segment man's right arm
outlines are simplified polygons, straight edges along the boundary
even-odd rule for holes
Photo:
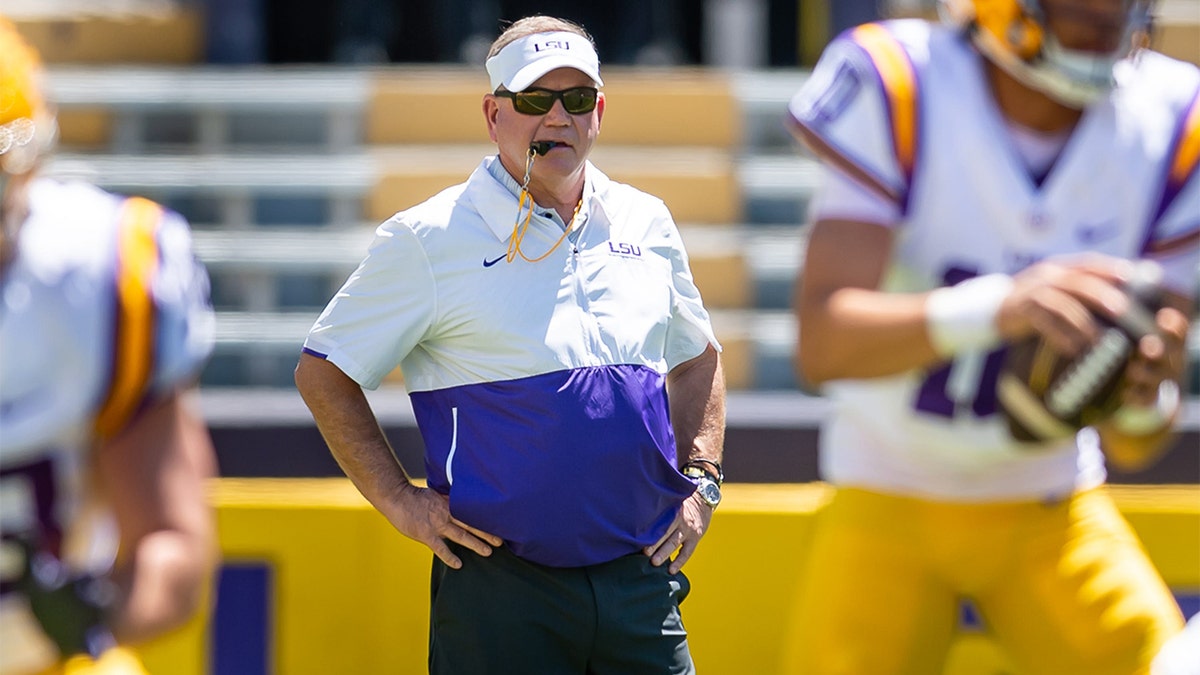
[[[926,366],[954,356],[936,343],[930,333],[929,293],[890,293],[880,289],[882,276],[893,245],[893,232],[887,227],[870,223],[827,219],[816,222],[807,243],[806,258],[794,292],[799,333],[796,357],[800,376],[813,386],[835,379],[860,379],[887,376]],[[1094,313],[1117,315],[1125,298],[1117,287],[1128,262],[1095,254],[1070,260],[1045,260],[1016,273],[990,319],[996,343],[1016,340],[1037,332],[1062,354],[1073,355],[1094,342],[1099,330]]]
[[[404,535],[427,546],[450,567],[459,568],[462,562],[450,550],[445,540],[454,541],[484,556],[491,554],[491,547],[502,543],[499,538],[461,523],[450,516],[448,498],[427,488],[414,485],[396,458],[360,386],[335,365],[324,359],[306,353],[301,355],[295,374],[296,385],[336,461],[366,499]]]

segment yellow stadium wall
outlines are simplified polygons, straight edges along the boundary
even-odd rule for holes
[[[424,673],[426,654],[429,551],[397,534],[359,495],[346,479],[221,479],[213,487],[227,578],[233,579],[242,568],[264,575],[265,616],[228,611],[254,599],[237,595],[223,599],[215,618],[199,619],[175,635],[143,648],[151,673],[178,675],[216,674],[218,661],[236,659],[261,664],[235,672],[292,675],[339,673]],[[779,672],[779,657],[813,519],[830,493],[822,484],[757,485],[731,484],[709,534],[686,569],[694,589],[682,608],[698,668],[707,675],[771,674]],[[1200,486],[1112,487],[1117,503],[1143,539],[1150,554],[1177,595],[1193,597],[1200,591]],[[1009,671],[1003,656],[981,632],[966,630],[955,645],[945,675],[993,675]],[[261,632],[262,654],[237,654],[238,645],[253,644]]]

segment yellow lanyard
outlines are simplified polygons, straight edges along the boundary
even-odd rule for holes
[[[536,263],[546,258],[558,248],[572,230],[575,221],[582,204],[582,196],[575,208],[570,221],[562,234],[550,249],[537,258],[529,258],[520,248],[523,239],[528,230],[532,218],[534,203],[528,189],[530,173],[536,152],[531,148],[528,154],[523,183],[520,189],[518,211],[512,234],[509,243],[506,258],[506,263],[512,263],[518,255],[527,262]],[[527,199],[529,211],[525,212]],[[522,212],[526,213],[522,221]]]

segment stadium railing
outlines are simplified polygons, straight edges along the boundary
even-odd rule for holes
[[[291,367],[286,364],[253,366],[250,362],[292,360],[319,310],[361,259],[372,239],[372,227],[364,225],[344,228],[307,228],[199,229],[193,235],[197,254],[208,267],[214,283],[214,300],[218,311],[216,364],[206,379],[211,383],[233,384],[256,368],[264,370],[265,383],[289,384],[276,374],[279,368],[285,378]],[[787,359],[794,332],[790,319],[783,310],[746,309],[747,300],[775,281],[761,266],[751,270],[742,263],[758,251],[768,251],[781,258],[779,250],[789,250],[798,257],[799,239],[793,232],[781,233],[741,226],[701,226],[681,226],[692,257],[692,268],[713,315],[725,354],[731,389],[748,389],[770,377],[780,378],[774,367],[757,372],[754,360],[766,358],[770,351],[778,352],[775,359]]]
[[[55,66],[47,79],[48,95],[59,106],[62,140],[67,146],[127,154],[153,148],[157,140],[182,141],[194,152],[212,153],[273,143],[285,146],[313,146],[335,153],[353,150],[362,144],[363,130],[362,113],[370,97],[371,79],[368,71],[322,67],[230,68],[191,66]]]

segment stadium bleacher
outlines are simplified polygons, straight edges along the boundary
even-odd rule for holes
[[[22,34],[47,62],[110,64],[114,63],[195,64],[203,58],[203,9],[200,3],[180,0],[4,0],[3,13],[15,21]]]
[[[134,59],[119,50],[85,57],[68,49],[50,50],[47,88],[61,110],[62,147],[49,168],[58,175],[83,177],[115,190],[156,198],[184,213],[195,226],[198,251],[211,270],[219,319],[218,349],[202,380],[208,389],[249,388],[289,389],[298,346],[319,310],[362,256],[377,222],[461,180],[490,149],[478,103],[486,83],[481,67],[402,65],[383,68],[328,66],[215,68],[167,54]],[[712,310],[733,398],[773,392],[792,395],[791,410],[805,408],[791,364],[797,330],[787,308],[802,254],[806,201],[819,176],[815,161],[798,150],[782,122],[787,100],[806,78],[805,70],[640,69],[614,66],[606,69],[607,114],[594,159],[607,174],[661,196],[672,210],[688,245],[696,278]],[[1174,3],[1164,3],[1166,45],[1200,24]],[[195,30],[185,7],[171,16],[176,30]],[[1189,402],[1188,428],[1198,427],[1200,401]],[[18,24],[37,32],[46,21],[33,19]],[[117,36],[127,20],[108,16]],[[789,422],[810,432],[813,421]],[[1190,348],[1200,355],[1199,329]],[[145,0],[153,6],[183,5]]]
[[[63,111],[63,149],[50,166],[57,175],[83,177],[110,188],[157,198],[185,213],[196,226],[202,255],[212,268],[219,311],[256,312],[270,334],[252,340],[226,329],[206,382],[219,385],[288,386],[294,353],[306,330],[303,312],[314,314],[360,258],[375,223],[463,179],[489,149],[477,110],[481,75],[472,68],[404,68],[399,74],[343,69],[53,68],[48,85]],[[724,331],[729,382],[734,389],[788,389],[796,386],[789,363],[795,330],[785,312],[800,257],[806,199],[819,176],[815,161],[798,153],[781,122],[787,99],[803,80],[802,71],[666,76],[651,91],[643,73],[615,68],[608,73],[611,108],[594,161],[612,176],[661,196],[672,209],[688,243],[697,280]],[[387,118],[391,110],[430,109],[439,114],[409,115],[410,124]],[[288,260],[289,251],[313,250],[303,266]],[[251,322],[232,314],[224,324],[242,329]],[[471,110],[470,116],[442,115],[443,110]],[[227,244],[207,247],[208,236]],[[339,252],[322,259],[323,249]]]
[[[309,68],[220,69],[55,67],[48,78],[50,93],[62,110],[63,148],[49,167],[55,175],[83,177],[109,188],[159,199],[184,213],[195,224],[200,255],[211,267],[222,328],[218,354],[205,377],[207,384],[286,387],[298,344],[321,305],[360,258],[375,223],[463,179],[490,148],[478,110],[482,76],[476,69],[415,67],[386,71]],[[678,76],[615,68],[606,73],[611,104],[594,161],[610,175],[661,196],[670,206],[688,242],[697,280],[725,331],[730,384],[736,389],[791,386],[790,367],[761,363],[756,354],[779,358],[791,332],[785,317],[759,313],[786,309],[788,279],[800,254],[800,215],[817,173],[812,161],[796,155],[782,127],[782,107],[804,75],[758,73],[749,79],[684,69]],[[470,115],[441,114],[466,109]],[[437,112],[414,116],[413,109]]]

